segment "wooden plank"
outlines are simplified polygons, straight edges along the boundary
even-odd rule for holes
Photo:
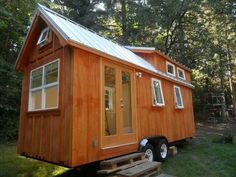
[[[114,158],[108,160],[102,161],[100,163],[101,166],[112,164],[117,163],[131,159],[133,159],[137,158],[142,159],[144,158],[144,154],[142,153],[133,153],[131,154],[125,155],[120,157]]]
[[[109,169],[103,169],[98,171],[97,173],[100,174],[110,174],[118,171],[127,169],[140,164],[147,162],[147,159],[142,159],[144,160],[141,160],[128,164],[116,167]]]
[[[152,162],[148,161],[148,162],[143,163],[134,167],[121,171],[117,173],[118,176],[131,177],[137,177],[146,173],[150,171],[156,170],[157,172],[160,167],[161,163],[159,162]]]
[[[162,173],[163,174],[161,174],[156,177],[177,177],[175,176],[174,176]]]

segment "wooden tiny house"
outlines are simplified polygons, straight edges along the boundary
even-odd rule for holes
[[[23,72],[22,92],[18,146],[18,153],[22,155],[62,165],[73,167],[133,152],[140,150],[148,144],[154,146],[160,142],[151,138],[160,137],[169,143],[193,137],[195,133],[192,99],[191,70],[162,54],[153,48],[121,46],[96,34],[88,29],[43,6],[39,5],[21,51],[16,62],[16,69]]]

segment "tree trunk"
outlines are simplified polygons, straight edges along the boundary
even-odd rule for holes
[[[120,0],[121,4],[121,10],[122,26],[122,44],[127,44],[127,17],[126,4],[127,4],[126,0]]]

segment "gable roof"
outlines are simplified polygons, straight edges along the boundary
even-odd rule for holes
[[[139,67],[161,76],[169,79],[174,80],[183,84],[190,87],[194,87],[189,83],[170,76],[158,70],[152,65],[144,59],[137,55],[127,48],[111,41],[111,40],[105,38],[85,27],[61,15],[42,5],[38,4],[38,7],[35,13],[34,21],[38,14],[42,15],[47,22],[55,29],[68,44],[77,44],[93,50],[103,54],[108,55],[114,57],[119,60],[133,64]],[[26,37],[25,41],[19,54],[17,59],[16,64],[17,65],[21,56],[26,42],[31,31],[30,29]]]
[[[156,71],[155,67],[131,51],[118,44],[111,41],[101,36],[85,27],[49,9],[41,5],[39,5],[39,10],[47,19],[59,32],[67,41],[71,41],[92,49],[110,55],[119,59],[127,62],[132,63],[138,66],[154,72]]]

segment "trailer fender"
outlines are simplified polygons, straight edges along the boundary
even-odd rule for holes
[[[140,141],[139,146],[139,151],[142,151],[143,150],[143,146],[144,148],[149,142],[152,146],[156,147],[157,144],[160,139],[164,139],[168,142],[167,138],[163,136],[154,136],[156,137],[145,138]]]

